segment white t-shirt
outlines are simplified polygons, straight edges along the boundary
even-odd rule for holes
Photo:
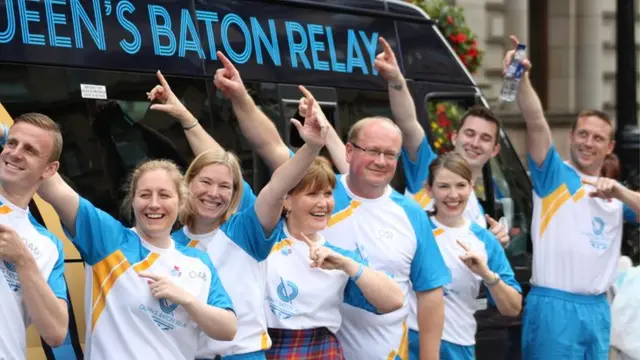
[[[417,202],[426,210],[433,210],[433,202],[427,193],[425,187],[429,174],[429,167],[433,161],[438,157],[429,145],[425,136],[419,147],[417,153],[416,160],[412,161],[406,148],[402,147],[401,159],[405,177],[406,186],[405,195],[413,199]],[[471,192],[467,205],[463,213],[464,217],[472,222],[476,223],[483,228],[487,228],[487,222],[485,218],[485,213],[475,193]]]
[[[592,295],[605,293],[612,284],[620,255],[623,217],[629,221],[635,221],[638,217],[618,200],[609,201],[588,196],[595,189],[590,185],[583,184],[581,179],[597,179],[580,173],[563,161],[552,145],[541,167],[537,166],[529,156],[529,166],[534,190],[533,195],[534,208],[531,228],[533,249],[532,285],[556,289],[572,293]]]
[[[440,250],[452,275],[452,282],[444,287],[445,303],[445,321],[442,339],[452,343],[464,346],[471,346],[475,344],[475,339],[477,324],[475,317],[476,307],[475,300],[479,294],[482,279],[471,271],[459,258],[466,253],[457,242],[458,240],[487,260],[489,269],[499,275],[503,282],[521,292],[521,288],[514,275],[505,253],[498,240],[487,229],[481,228],[478,224],[467,221],[465,225],[459,228],[453,228],[445,226],[437,221],[434,216],[430,218],[433,225],[433,231]],[[411,293],[411,311],[409,325],[410,329],[417,331],[416,304],[415,294]],[[493,304],[493,300],[489,291],[485,288],[488,300]]]
[[[309,248],[306,243],[291,236],[285,222],[281,222],[277,230],[279,241],[273,248],[267,260],[267,281],[265,303],[265,310],[268,326],[272,328],[285,329],[309,329],[325,327],[335,334],[341,326],[342,318],[340,307],[345,301],[355,306],[360,306],[369,311],[375,311],[374,307],[367,303],[359,289],[344,271],[338,270],[327,270],[310,267]],[[338,248],[327,242],[322,235],[319,244],[330,248],[334,251],[361,263],[364,261],[355,253]]]
[[[137,275],[142,271],[170,277],[172,281],[203,302],[224,309],[232,309],[232,305],[208,256],[203,251],[186,247],[177,243],[166,249],[157,248],[146,242],[133,230],[125,227],[108,214],[96,208],[86,200],[81,197],[76,220],[75,238],[70,237],[84,260],[90,265],[93,276],[87,284],[92,290],[90,315],[87,319],[85,356],[93,360],[110,359],[136,359],[149,358],[170,360],[195,358],[198,338],[201,331],[183,307],[165,299],[157,300],[151,294],[147,280]]]
[[[67,300],[67,289],[64,279],[64,255],[62,243],[52,234],[39,224],[31,215],[28,210],[16,206],[0,195],[0,224],[13,228],[22,239],[34,258],[40,271],[57,298]],[[24,300],[23,291],[15,265],[5,260],[0,260],[0,322],[0,359],[26,359],[26,329],[31,323]]]
[[[197,358],[213,358],[217,355],[224,356],[254,352],[270,348],[271,340],[268,335],[264,307],[266,272],[265,261],[275,241],[279,240],[277,231],[272,232],[271,237],[266,237],[253,206],[252,205],[235,214],[212,233],[197,235],[191,234],[186,227],[171,235],[178,243],[206,251],[215,267],[224,286],[233,302],[237,318],[237,332],[233,341],[215,341],[203,333],[200,337]]]
[[[406,299],[412,287],[417,292],[432,290],[450,283],[451,277],[433,236],[431,226],[423,209],[414,201],[398,193],[388,186],[384,194],[376,199],[366,199],[356,196],[348,189],[346,176],[339,176],[334,193],[335,201],[334,213],[327,228],[322,233],[335,246],[351,251],[359,251],[365,261],[374,269],[384,272],[392,277],[400,286]],[[343,322],[337,336],[343,347],[345,359],[369,359],[373,360],[407,356],[408,352],[408,334],[407,317],[409,313],[409,304],[406,300],[404,305],[401,309],[382,315],[378,315],[347,304],[342,306]]]

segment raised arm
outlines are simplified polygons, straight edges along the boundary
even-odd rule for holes
[[[377,55],[374,65],[381,75],[388,82],[389,99],[392,112],[396,123],[402,131],[403,139],[403,145],[408,152],[412,160],[416,160],[419,147],[425,136],[424,130],[418,121],[414,102],[409,90],[405,79],[401,71],[394,53],[390,46],[384,38],[380,37],[379,41],[383,48],[383,52]]]
[[[274,172],[268,184],[258,194],[255,205],[256,213],[265,232],[270,233],[276,226],[281,216],[284,199],[288,192],[298,184],[324,145],[329,125],[323,117],[319,116],[320,111],[314,106],[316,100],[308,93],[308,100],[313,110],[308,112],[303,126],[298,120],[292,119],[291,121],[297,129],[305,143],[296,153],[293,157],[289,159]]]
[[[635,215],[635,219],[626,219],[632,221],[633,220],[640,223],[640,193],[629,189],[625,187],[617,181],[613,179],[602,177],[600,177],[597,181],[583,180],[584,183],[594,187],[594,191],[590,192],[590,197],[598,197],[604,199],[608,199],[615,198],[619,200],[629,208]]]
[[[164,112],[177,119],[178,119],[185,133],[186,137],[195,156],[212,149],[223,149],[206,131],[199,123],[199,121],[193,116],[172,91],[168,83],[159,70],[157,75],[160,85],[156,85],[147,95],[149,101],[157,101],[158,103],[151,105],[150,109]]]
[[[38,195],[44,200],[53,206],[59,217],[62,223],[73,238],[75,236],[76,226],[76,221],[79,205],[79,196],[62,178],[57,172],[56,174],[43,182],[38,190]]]
[[[517,99],[517,103],[521,111],[525,121],[526,129],[526,142],[527,152],[538,166],[542,165],[552,145],[552,138],[550,129],[544,114],[541,102],[536,92],[532,86],[529,75],[531,64],[527,57],[522,62],[525,71],[518,90]],[[506,55],[503,64],[505,73],[516,51],[511,49]],[[515,36],[509,37],[516,48],[519,42]]]
[[[231,102],[242,132],[253,148],[265,162],[272,172],[289,159],[290,153],[288,148],[281,138],[273,122],[258,108],[246,89],[238,71],[233,65],[230,60],[218,51],[217,55],[223,64],[223,68],[217,70],[214,79],[214,83]]]
[[[314,107],[316,108],[317,114],[325,120],[329,126],[328,128],[326,140],[326,146],[334,164],[340,174],[346,174],[349,170],[349,165],[346,160],[346,149],[345,145],[342,141],[333,127],[328,124],[326,117],[318,103],[314,100]],[[302,116],[306,116],[308,109],[308,99],[313,97],[311,93],[301,85],[300,90],[306,95],[300,99],[299,108],[299,112]]]

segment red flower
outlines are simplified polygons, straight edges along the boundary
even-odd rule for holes
[[[457,43],[458,41],[458,35],[456,34],[451,34],[449,37],[449,38],[453,43]]]
[[[451,123],[444,113],[443,113],[438,116],[438,123],[442,128],[449,126]]]
[[[458,35],[458,39],[460,43],[465,42],[467,39],[466,35],[463,33],[462,33]]]
[[[471,48],[468,53],[468,56],[472,57],[472,58],[477,56],[478,53],[476,48]]]
[[[454,24],[454,21],[452,17],[451,16],[447,16],[447,22],[452,25]]]

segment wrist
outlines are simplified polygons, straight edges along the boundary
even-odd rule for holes
[[[481,277],[483,281],[486,286],[493,286],[497,284],[500,280],[500,278],[498,274],[490,271],[488,271],[488,273]]]
[[[248,110],[255,106],[255,104],[252,98],[246,90],[244,90],[242,95],[235,97],[231,99],[230,100],[233,106],[241,110]]]
[[[345,258],[345,260],[342,267],[343,271],[351,278],[355,276],[357,274],[360,264],[350,259]]]
[[[399,78],[391,79],[388,82],[388,86],[396,90],[401,90],[405,87],[406,83],[406,80],[402,77],[397,77]]]
[[[186,111],[181,112],[178,118],[179,118],[180,123],[183,128],[188,128],[198,123],[198,121],[190,112],[185,110]]]

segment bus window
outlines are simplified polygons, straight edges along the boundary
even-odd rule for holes
[[[487,211],[492,209],[496,218],[504,217],[508,223],[510,230],[511,241],[505,249],[514,267],[527,267],[528,259],[526,255],[531,251],[529,244],[529,233],[532,205],[530,201],[531,186],[528,178],[517,157],[516,153],[502,131],[499,139],[500,153],[489,161],[488,166],[483,173],[483,180],[476,182],[475,191],[478,198]],[[460,119],[467,109],[475,104],[477,97],[473,94],[463,95],[427,96],[426,105],[429,121],[428,126],[432,147],[436,153],[440,154],[453,150],[451,139],[453,131],[458,128]],[[484,178],[489,173],[490,179]],[[487,197],[492,194],[493,200]]]

